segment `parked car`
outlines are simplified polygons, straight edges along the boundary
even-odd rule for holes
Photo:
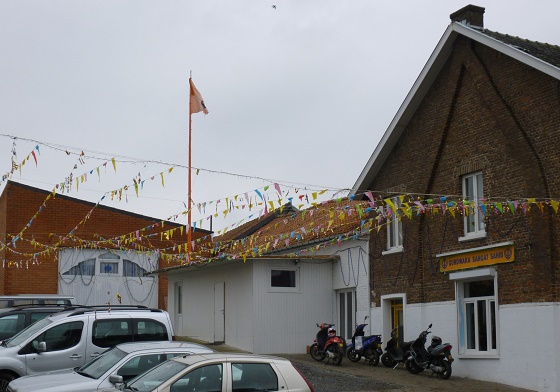
[[[64,310],[67,305],[56,305],[30,306],[27,305],[23,306],[17,306],[10,308],[0,309],[0,341],[10,338],[33,323],[51,314]]]
[[[0,345],[0,391],[4,391],[11,380],[23,376],[49,371],[79,367],[101,354],[114,345],[127,342],[156,341],[165,341],[174,340],[173,329],[169,315],[166,311],[139,306],[105,306],[92,307],[77,307],[49,315],[26,328]]]
[[[4,295],[0,296],[0,308],[10,308],[16,306],[43,305],[69,305],[67,306],[77,305],[75,297],[66,295],[54,294],[18,294],[16,295]]]
[[[233,353],[215,353],[213,354],[200,354],[173,358],[140,375],[124,385],[124,391],[146,392],[151,391],[165,392],[196,391],[218,392],[223,391],[272,391],[295,392],[314,392],[313,386],[287,359],[269,356]],[[106,392],[117,392],[118,388],[102,390]]]
[[[175,341],[163,341],[159,342],[125,343],[116,346],[79,368],[62,370],[21,377],[10,382],[7,391],[12,392],[86,392],[104,388],[108,388],[115,384],[115,380],[121,383],[130,379],[173,357],[194,354],[215,352],[214,350],[199,344]]]

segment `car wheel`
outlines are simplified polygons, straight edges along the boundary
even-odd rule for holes
[[[7,387],[10,382],[11,381],[16,378],[16,376],[10,373],[2,372],[0,374],[0,392],[5,392],[7,389]]]

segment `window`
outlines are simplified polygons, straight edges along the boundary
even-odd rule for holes
[[[386,200],[387,205],[380,208],[386,219],[386,232],[387,234],[386,253],[398,252],[403,250],[403,244],[402,223],[399,209],[401,205],[400,201],[400,197],[393,197]]]
[[[100,274],[119,274],[119,256],[111,253],[106,253],[100,256],[99,255]]]
[[[138,265],[138,264],[126,259],[123,259],[123,276],[128,277],[143,277],[144,275],[147,271],[143,268]]]
[[[4,316],[0,318],[0,341],[11,337],[21,330],[25,328],[25,316],[24,312],[19,314],[11,314]]]
[[[91,276],[95,276],[95,261],[94,257],[93,259],[89,259],[82,261],[61,275],[74,275]]]
[[[272,292],[294,292],[299,290],[299,268],[279,267],[272,267],[269,269],[270,273],[270,283],[269,290]]]
[[[190,391],[219,392],[226,389],[222,389],[222,364],[217,364],[213,365],[209,365],[197,368],[191,371],[171,385],[170,392]],[[140,382],[141,378],[138,379]]]
[[[182,284],[181,282],[177,282],[176,284],[175,282],[175,301],[176,313],[179,315],[183,314],[182,313]]]
[[[92,343],[99,347],[110,347],[120,343],[123,343],[133,341],[132,328],[130,328],[130,320],[107,319],[105,320],[96,320],[93,325],[93,330]]]
[[[275,372],[269,364],[261,363],[232,363],[232,391],[235,392],[260,391],[278,391],[278,378]]]
[[[271,287],[296,287],[296,270],[271,270]]]
[[[467,279],[460,279],[456,280],[457,290],[458,321],[459,341],[459,355],[498,355],[498,338],[497,283],[494,269],[483,269],[450,274],[450,279],[457,277],[467,277]]]
[[[157,341],[168,340],[168,334],[165,325],[159,322],[154,320],[147,319],[145,320],[135,320],[135,328],[134,341]]]
[[[483,180],[482,173],[478,172],[479,173],[470,174],[463,177],[463,197],[465,201],[469,203],[469,207],[465,209],[464,218],[464,234],[466,238],[485,236],[485,229],[484,214],[480,207],[481,202],[483,198]]]
[[[54,326],[35,338],[32,342],[34,348],[37,348],[40,342],[46,342],[46,351],[49,352],[68,349],[77,345],[80,341],[83,328],[83,321],[76,321],[74,322],[66,323]]]

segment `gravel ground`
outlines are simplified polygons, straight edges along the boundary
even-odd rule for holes
[[[431,371],[425,371],[416,375],[411,374],[401,365],[394,369],[385,367],[381,363],[377,366],[371,366],[362,361],[354,363],[345,358],[340,366],[336,366],[330,363],[314,361],[309,354],[278,354],[278,356],[284,357],[290,360],[314,386],[315,392],[347,392],[370,391],[397,392],[413,392],[426,391],[449,392],[529,392],[529,390],[509,386],[501,384],[469,379],[452,375],[449,380],[443,380],[433,376]]]
[[[399,389],[398,385],[393,384],[371,379],[371,377],[361,375],[349,374],[335,370],[329,365],[320,366],[292,360],[295,367],[311,382],[314,387],[316,392],[331,392],[354,391],[378,391]]]

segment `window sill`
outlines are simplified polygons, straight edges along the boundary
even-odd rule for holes
[[[403,253],[404,251],[404,250],[403,246],[399,246],[383,251],[382,252],[382,256],[393,254]]]
[[[459,242],[466,242],[470,241],[479,240],[487,238],[487,233],[485,232],[478,232],[480,233],[475,233],[460,237],[458,239]]]
[[[500,359],[500,355],[497,353],[493,354],[487,353],[489,354],[479,353],[473,353],[471,354],[460,354],[459,353],[458,358],[463,359]]]

